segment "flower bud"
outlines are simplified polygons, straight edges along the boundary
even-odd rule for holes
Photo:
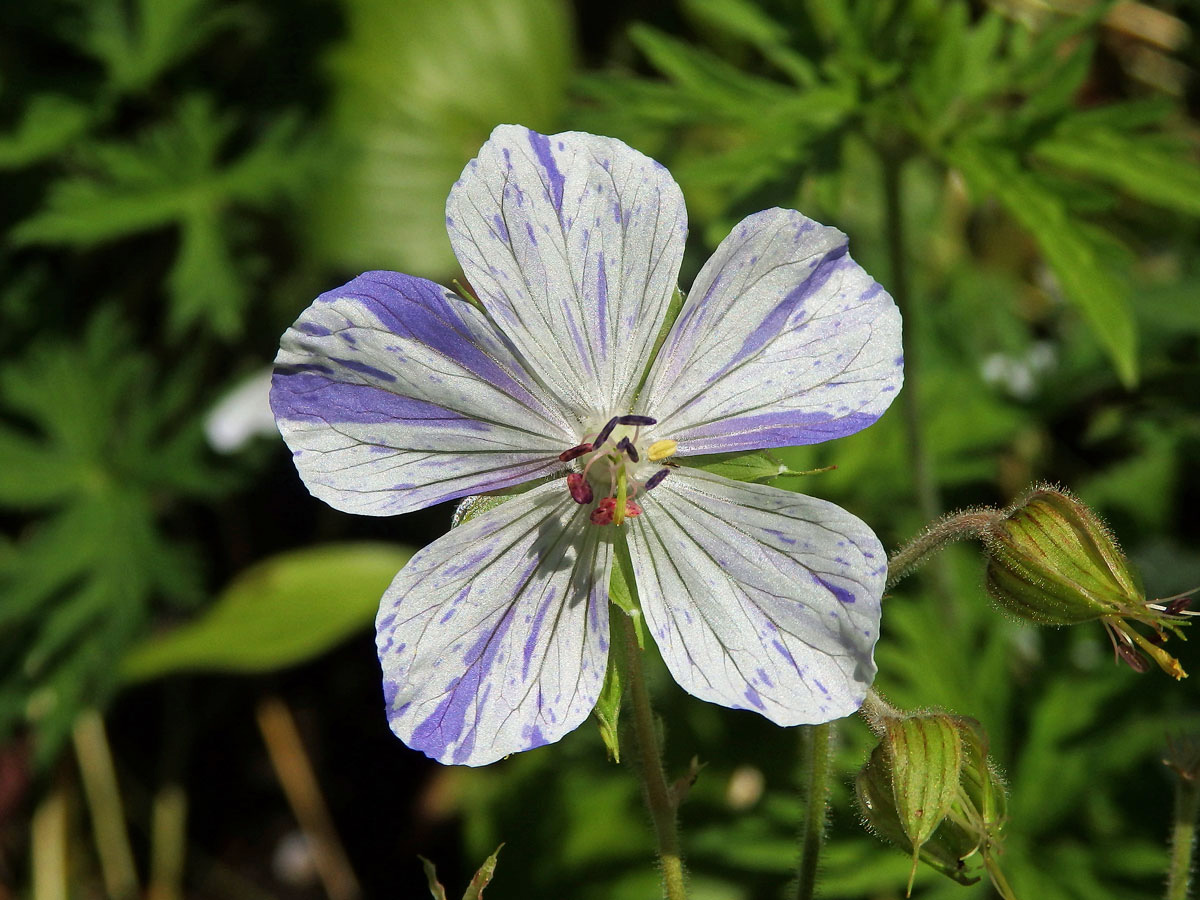
[[[988,528],[982,537],[988,557],[987,587],[998,604],[1016,615],[1039,624],[1070,625],[1099,619],[1112,639],[1116,656],[1140,672],[1149,667],[1143,653],[1178,680],[1187,676],[1178,662],[1159,646],[1170,632],[1181,636],[1178,626],[1184,622],[1182,611],[1148,603],[1138,580],[1108,529],[1088,507],[1068,493],[1046,486],[1037,486]],[[1155,632],[1153,642],[1133,628],[1131,623],[1140,623]]]
[[[987,758],[986,739],[981,726],[972,719],[936,712],[906,714],[891,710],[874,722],[882,738],[856,779],[856,792],[868,825],[881,837],[912,853],[913,865],[908,887],[910,895],[918,859],[963,885],[970,885],[981,879],[976,869],[968,866],[968,859],[980,859],[1003,897],[1011,895],[994,859],[1004,818],[1005,797],[1002,783]]]

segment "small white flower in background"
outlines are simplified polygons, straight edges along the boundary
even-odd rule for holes
[[[446,203],[449,239],[482,309],[432,282],[396,273],[371,272],[319,297],[282,338],[270,402],[308,490],[340,510],[367,515],[401,514],[444,501],[533,481],[529,490],[464,522],[414,556],[386,591],[377,622],[386,706],[393,730],[408,744],[443,762],[479,765],[559,739],[582,722],[597,702],[608,662],[609,598],[614,539],[627,540],[644,619],[676,681],[695,696],[730,707],[753,710],[782,725],[829,721],[857,709],[871,681],[887,559],[877,538],[862,521],[828,502],[763,485],[740,483],[686,466],[691,455],[816,443],[859,431],[882,415],[902,383],[900,316],[890,297],[848,255],[845,235],[790,210],[770,209],[744,219],[704,266],[659,352],[651,355],[679,276],[687,217],[679,188],[661,165],[614,139],[581,133],[545,136],[517,126],[500,126],[466,168]]]
[[[269,401],[272,376],[272,370],[268,368],[243,379],[217,402],[204,419],[205,436],[210,446],[219,453],[230,454],[239,451],[255,437],[275,435],[278,431]]]

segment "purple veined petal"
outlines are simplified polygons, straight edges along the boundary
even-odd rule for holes
[[[850,714],[861,705],[874,676],[873,648],[879,633],[880,603],[886,577],[887,559],[879,540],[863,522],[832,503],[766,486],[734,482],[700,470],[680,467],[653,492],[639,496],[645,512],[627,523],[629,547],[645,620],[673,677],[686,690],[697,697],[729,707],[756,711],[780,725],[817,724]]]
[[[531,490],[469,520],[422,550],[400,572],[384,596],[376,625],[386,704],[391,728],[406,744],[443,763],[484,765],[512,753],[557,741],[580,724],[595,706],[604,680],[608,653],[608,583],[611,570],[611,544],[557,481]]]
[[[559,452],[577,442],[576,432],[476,309],[433,282],[395,273],[371,272],[319,297],[284,335],[276,358],[270,400],[277,423],[309,492],[342,511],[370,515],[399,514],[469,494],[504,488],[560,469]]]
[[[486,309],[543,382],[580,421],[627,412],[676,283],[686,235],[686,212],[680,190],[663,166],[614,139],[574,132],[545,136],[519,126],[499,126],[451,190],[447,205],[447,227],[454,252]]]
[[[880,418],[900,389],[903,378],[899,312],[889,295],[848,255],[846,235],[791,210],[770,209],[743,219],[704,266],[656,361],[638,406],[659,419],[658,433],[677,440],[681,455],[811,444],[854,433]]]

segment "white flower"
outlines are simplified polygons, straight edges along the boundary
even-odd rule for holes
[[[704,266],[658,354],[650,358],[678,277],[687,226],[682,194],[664,167],[614,139],[579,133],[544,136],[517,126],[500,126],[468,166],[447,200],[451,245],[484,310],[429,281],[394,273],[370,272],[319,298],[283,337],[270,401],[309,491],[341,511],[385,516],[535,480],[536,486],[454,529],[416,554],[383,597],[376,628],[391,727],[406,743],[443,762],[478,765],[559,739],[583,721],[597,701],[608,661],[608,593],[615,537],[627,540],[645,620],[674,678],[697,698],[758,712],[782,725],[828,721],[856,710],[872,680],[886,559],[878,539],[861,520],[824,501],[762,485],[739,483],[685,465],[690,455],[815,443],[857,431],[879,418],[901,385],[900,316],[890,297],[847,254],[846,236],[790,210],[770,209],[744,219]]]

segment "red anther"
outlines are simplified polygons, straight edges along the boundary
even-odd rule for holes
[[[559,456],[560,461],[568,462],[577,458],[591,451],[593,447],[591,443],[585,442],[562,452]]]
[[[607,497],[602,499],[590,515],[590,520],[593,524],[600,525],[608,525],[613,522],[615,507],[615,498],[611,497]]]
[[[640,515],[643,511],[639,504],[632,500],[627,500],[626,505],[626,510],[625,514],[626,518],[631,518]]]
[[[571,473],[567,475],[567,484],[569,492],[573,500],[579,504],[586,504],[591,502],[593,498],[593,491],[591,486],[582,473]]]

